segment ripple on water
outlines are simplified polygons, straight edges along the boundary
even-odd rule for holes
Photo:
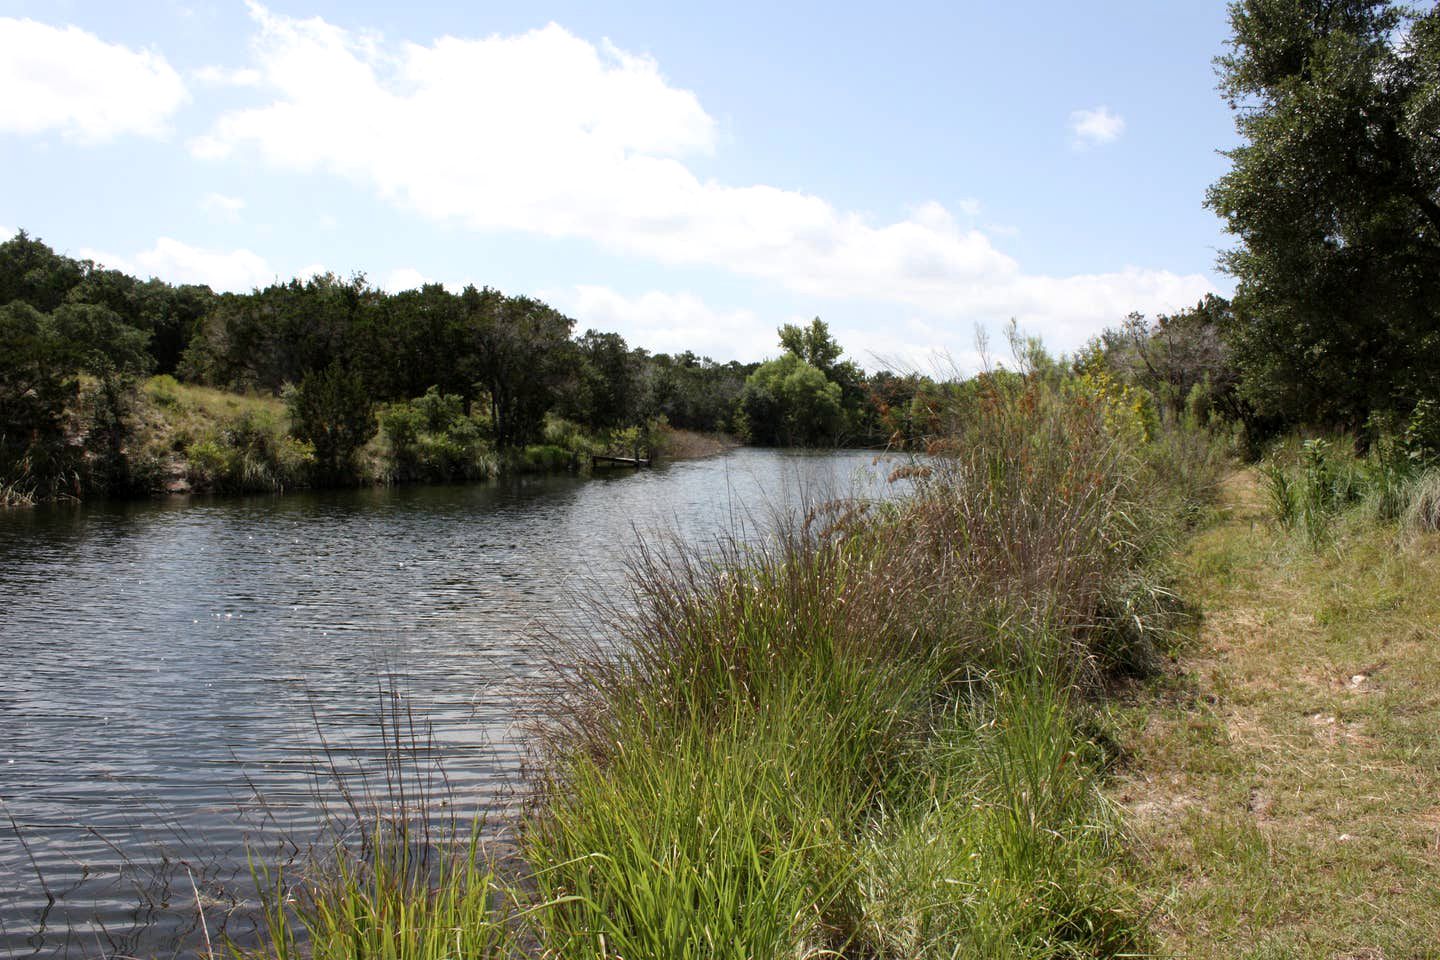
[[[761,527],[777,496],[826,495],[852,482],[873,460],[869,454],[806,455],[741,449],[730,456],[595,480],[531,478],[489,486],[438,487],[49,508],[0,515],[0,954],[47,956],[174,952],[199,941],[187,871],[243,894],[247,843],[262,851],[279,836],[310,837],[342,803],[342,790],[363,791],[384,780],[387,752],[380,717],[391,692],[432,753],[417,757],[420,769],[439,755],[458,803],[470,812],[502,805],[518,769],[515,699],[538,669],[536,641],[543,628],[563,626],[577,595],[613,592],[622,584],[618,559],[636,536],[668,529],[692,542],[712,542],[741,518]],[[178,880],[184,890],[168,899],[164,887]],[[231,931],[246,928],[242,909]]]

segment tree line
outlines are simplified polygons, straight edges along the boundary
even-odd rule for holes
[[[691,352],[658,355],[629,345],[619,334],[591,329],[577,335],[574,320],[538,299],[471,286],[454,293],[437,284],[392,294],[372,287],[362,275],[344,279],[328,274],[240,293],[216,293],[207,287],[142,280],[95,263],[63,256],[23,231],[0,245],[0,487],[37,489],[41,497],[145,487],[126,451],[139,382],[154,375],[228,391],[286,397],[294,436],[312,448],[316,483],[344,483],[355,454],[385,421],[403,431],[402,416],[380,417],[386,406],[433,396],[440,405],[455,403],[470,430],[496,451],[520,450],[544,440],[546,425],[557,419],[594,434],[661,422],[677,429],[731,433],[756,444],[826,445],[881,442],[884,427],[864,372],[844,355],[823,320],[779,329],[780,356],[764,363],[718,362]]]

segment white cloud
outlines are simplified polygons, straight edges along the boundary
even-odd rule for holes
[[[1092,109],[1075,110],[1070,114],[1069,127],[1073,136],[1072,145],[1080,148],[1113,142],[1125,131],[1125,119],[1107,106],[1100,106]]]
[[[418,270],[412,267],[405,267],[392,270],[380,286],[388,292],[393,293],[408,290],[418,289],[432,281]]]
[[[128,134],[156,137],[166,134],[168,118],[189,98],[184,83],[162,55],[106,42],[75,26],[56,27],[26,19],[0,18],[0,132],[30,135],[54,131],[81,143],[101,143]]]
[[[201,210],[215,218],[232,222],[238,220],[239,214],[246,204],[243,198],[229,196],[213,192],[204,195],[200,202]]]
[[[14,238],[18,232],[16,229],[6,226],[0,225],[0,242],[4,242]]]
[[[630,345],[673,355],[687,350],[723,362],[734,360],[749,362],[781,353],[776,329],[784,323],[808,324],[811,315],[776,315],[764,317],[749,309],[717,309],[694,294],[650,291],[632,297],[604,286],[580,285],[568,291],[544,291],[541,297],[576,319],[577,332],[592,328],[621,333]],[[981,359],[975,348],[975,327],[946,321],[904,315],[893,324],[863,326],[850,323],[831,323],[832,334],[845,349],[847,356],[869,370],[888,369],[947,375],[959,370],[969,373],[980,368]]]
[[[230,69],[214,65],[209,65],[197,69],[192,72],[194,79],[207,86],[224,87],[255,87],[261,83],[261,74],[253,68]]]
[[[894,303],[938,317],[957,317],[967,333],[979,321],[993,326],[1015,315],[1027,327],[1059,331],[1057,347],[1068,348],[1132,310],[1172,309],[1198,299],[1210,286],[1205,277],[1131,268],[1107,274],[1058,277],[1028,274],[976,227],[963,225],[941,203],[924,202],[896,223],[878,224],[811,194],[761,184],[736,186],[698,177],[683,161],[716,148],[716,124],[693,93],[670,84],[652,59],[583,40],[554,24],[521,35],[390,45],[317,19],[291,19],[252,3],[254,66],[262,78],[258,106],[226,112],[190,147],[197,156],[220,159],[253,153],[275,168],[333,175],[367,186],[389,202],[436,221],[456,222],[479,231],[515,231],[589,239],[605,249],[670,264],[710,266],[778,283],[807,297]],[[974,217],[979,203],[962,199],[956,210]]]
[[[249,250],[217,251],[194,247],[168,237],[161,237],[151,249],[126,257],[95,250],[82,248],[80,256],[113,269],[117,269],[141,277],[156,277],[174,284],[206,284],[218,291],[246,292],[269,284],[276,279],[277,274],[263,258]]]
[[[653,291],[630,297],[603,286],[579,285],[571,291],[543,292],[542,297],[575,319],[578,333],[590,328],[619,333],[631,344],[654,352],[679,353],[687,350],[723,362],[734,360],[750,361],[779,352],[776,330],[780,323],[799,321],[798,316],[766,321],[748,309],[716,310],[693,294]]]

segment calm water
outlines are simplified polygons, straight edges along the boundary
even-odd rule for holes
[[[575,597],[619,590],[618,556],[639,536],[668,529],[697,544],[712,541],[748,518],[761,527],[773,507],[853,487],[874,494],[881,473],[867,453],[816,455],[742,449],[724,457],[587,480],[565,477],[523,479],[492,486],[426,487],[237,499],[191,499],[0,513],[0,955],[53,957],[183,953],[198,942],[192,874],[201,890],[212,935],[230,912],[229,931],[243,938],[247,914],[226,892],[245,891],[245,848],[275,850],[275,836],[311,837],[344,783],[357,792],[384,776],[383,711],[394,702],[440,754],[456,802],[472,810],[501,806],[519,768],[515,700],[538,670],[538,638],[575,618]]]

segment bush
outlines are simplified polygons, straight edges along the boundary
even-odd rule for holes
[[[159,406],[166,408],[176,408],[180,403],[180,385],[173,376],[162,374],[153,377],[146,383],[145,389],[150,399]]]
[[[298,387],[287,389],[285,397],[295,437],[310,443],[314,450],[318,478],[325,483],[352,483],[358,476],[357,454],[377,430],[373,404],[360,376],[336,364],[324,370],[307,374]]]
[[[386,443],[391,478],[395,480],[423,480],[433,482],[486,479],[495,473],[495,460],[477,422],[465,414],[461,396],[441,394],[436,387],[431,387],[425,395],[411,401],[389,404],[379,414],[380,429]]]
[[[254,414],[244,414],[238,418],[224,423],[219,430],[185,446],[188,479],[194,489],[230,493],[279,492],[309,485],[315,468],[315,455],[311,446],[288,435],[274,419]]]

